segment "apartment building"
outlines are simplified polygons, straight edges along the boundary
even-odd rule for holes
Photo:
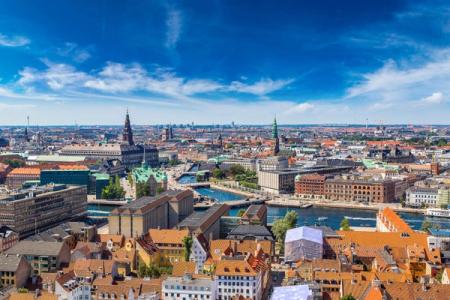
[[[414,207],[423,207],[421,206],[430,207],[437,207],[438,199],[438,188],[426,187],[410,187],[406,192],[406,196],[405,201],[406,205]]]
[[[374,202],[379,203],[389,203],[395,201],[395,184],[392,180],[355,179],[340,177],[339,178],[329,179],[325,181],[325,195],[327,199],[335,201],[352,202],[359,202],[370,203]]]
[[[70,250],[66,243],[60,242],[29,241],[23,240],[5,252],[8,255],[23,255],[31,265],[34,274],[40,274],[44,272],[55,272],[63,266],[67,266],[70,261]]]
[[[264,272],[259,268],[261,267],[258,263],[254,264],[256,258],[252,256],[248,258],[237,256],[239,257],[222,258],[216,265],[215,275],[214,278],[217,283],[217,299],[222,300],[229,300],[241,297],[244,299],[251,299],[258,300],[262,299],[263,291],[263,278]]]
[[[162,255],[172,263],[184,260],[184,252],[183,239],[189,236],[189,230],[165,229],[149,229],[149,235],[150,241],[156,246]]]
[[[217,299],[216,294],[216,282],[212,278],[208,277],[202,277],[200,278],[194,277],[190,274],[186,274],[181,277],[169,277],[164,280],[162,284],[162,291],[163,299],[171,300],[194,299]]]
[[[31,268],[25,257],[20,255],[0,254],[0,281],[2,287],[11,286],[18,288],[23,287],[26,283],[29,277],[31,272]]]
[[[9,227],[13,230],[18,233],[21,238],[28,236],[79,216],[87,214],[87,192],[86,187],[82,186],[54,185],[47,185],[33,188],[25,189],[5,194],[0,194],[0,223]]]

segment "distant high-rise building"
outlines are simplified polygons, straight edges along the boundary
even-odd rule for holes
[[[278,130],[276,118],[274,118],[274,120],[272,128],[272,140],[273,138],[275,145],[274,143],[273,154],[274,156],[278,155],[279,151],[280,151],[279,146]]]
[[[130,121],[128,110],[127,110],[126,114],[125,123],[123,131],[123,136],[122,140],[129,145],[134,145],[133,136]]]

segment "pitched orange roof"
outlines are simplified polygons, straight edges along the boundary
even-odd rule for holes
[[[89,168],[87,166],[83,165],[60,165],[57,167],[61,170],[89,170]]]
[[[100,242],[105,243],[109,241],[110,240],[112,240],[112,242],[120,245],[121,247],[124,241],[124,237],[123,235],[105,234],[99,234],[98,237],[99,235]]]
[[[383,294],[380,288],[375,286],[373,287],[371,287],[369,291],[365,297],[364,296],[364,300],[383,300]]]
[[[384,246],[388,246],[391,248],[405,248],[405,245],[411,245],[415,244],[419,245],[425,249],[427,257],[427,259],[435,263],[440,263],[440,254],[439,250],[432,250],[428,248],[427,237],[428,235],[424,233],[414,232],[405,235],[400,232],[377,232],[355,231],[336,231],[343,238],[340,241],[340,246],[345,245],[349,246],[353,243],[358,246],[373,247],[384,248]]]
[[[173,265],[172,276],[182,276],[186,273],[190,273],[191,274],[195,273],[195,266],[196,268],[195,262],[189,261],[190,262],[181,261],[177,261],[179,262],[174,262]]]
[[[40,176],[41,170],[38,168],[14,168],[8,175],[8,176],[13,175],[31,175]]]
[[[187,236],[189,236],[189,230],[185,229],[184,230],[170,229],[150,229],[149,232],[150,237],[152,241],[156,244],[181,244],[183,243],[183,239]]]
[[[216,266],[215,274],[218,276],[255,276],[258,274],[257,273],[246,260],[219,260]]]
[[[386,207],[380,212],[380,216],[385,217],[388,222],[394,226],[398,232],[414,233],[412,232],[414,232],[406,222],[390,208]]]

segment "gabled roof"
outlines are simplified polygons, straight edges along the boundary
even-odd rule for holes
[[[189,230],[185,229],[180,230],[176,229],[150,229],[149,232],[150,239],[156,244],[181,244],[183,243],[183,239],[187,236],[189,236]]]

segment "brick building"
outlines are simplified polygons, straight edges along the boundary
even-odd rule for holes
[[[11,189],[17,189],[22,187],[22,185],[25,181],[36,180],[36,181],[40,180],[40,176],[41,170],[38,168],[16,168],[9,172],[9,173],[6,178],[6,185]]]
[[[295,179],[295,193],[298,194],[321,195],[325,195],[325,183],[326,177],[322,175],[316,174],[307,174],[305,175],[297,175]]]
[[[325,194],[327,199],[335,201],[353,202],[364,202],[369,203],[373,202],[380,203],[389,203],[395,201],[395,183],[390,180],[370,180],[354,179],[336,178],[332,179],[326,180],[325,185]]]

